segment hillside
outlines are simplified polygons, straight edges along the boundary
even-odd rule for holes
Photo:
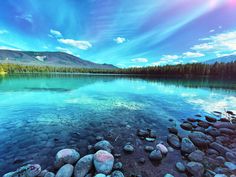
[[[231,62],[236,61],[236,55],[228,55],[230,56],[226,56],[213,59],[205,61],[204,63],[207,64],[214,64],[215,62],[222,63],[227,63]]]
[[[43,52],[23,51],[4,50],[0,50],[0,62],[3,63],[7,63],[20,64],[29,65],[50,66],[56,66],[71,67],[86,68],[107,69],[111,69],[118,68],[113,65],[109,64],[99,64],[85,60],[75,56],[66,53],[60,52]]]

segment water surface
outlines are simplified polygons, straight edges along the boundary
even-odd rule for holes
[[[145,78],[126,76],[110,75],[82,75],[58,74],[36,75],[29,74],[25,75],[10,75],[0,78],[0,170],[0,176],[4,173],[12,170],[27,163],[37,163],[42,164],[43,168],[52,166],[55,155],[58,150],[68,147],[78,149],[82,155],[88,153],[87,146],[95,143],[95,137],[98,135],[104,136],[114,144],[121,151],[124,144],[129,141],[136,144],[141,143],[134,140],[136,128],[151,128],[157,131],[158,135],[158,140],[165,140],[167,135],[167,128],[173,124],[169,119],[173,119],[175,124],[179,124],[183,118],[194,116],[196,114],[207,114],[216,110],[221,111],[225,109],[231,109],[236,110],[236,85],[235,81],[229,81],[206,79],[188,79],[174,78],[170,79],[162,78]],[[166,170],[170,170],[168,166],[163,165],[162,171],[164,175]],[[133,166],[125,162],[125,158],[123,164],[128,166],[127,168],[132,170]],[[149,171],[156,169],[150,167]],[[139,169],[145,171],[142,166]],[[147,172],[142,176],[148,176]]]

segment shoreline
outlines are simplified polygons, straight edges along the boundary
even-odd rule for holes
[[[208,176],[214,176],[218,174],[227,175],[232,177],[236,172],[236,154],[234,150],[236,150],[236,130],[236,125],[230,123],[227,119],[218,117],[218,120],[213,116],[205,116],[197,115],[193,118],[189,118],[183,121],[180,126],[184,133],[182,134],[178,127],[174,126],[168,128],[169,133],[165,141],[156,143],[158,136],[154,130],[148,129],[138,129],[135,137],[140,141],[144,141],[150,144],[141,147],[143,152],[140,158],[131,160],[136,160],[137,166],[141,166],[150,161],[158,169],[160,163],[164,163],[165,159],[173,153],[181,153],[182,160],[175,163],[175,169],[166,172],[166,176],[172,177],[173,171],[181,176],[191,176],[191,174],[199,177],[203,175]],[[55,176],[60,176],[62,172],[66,176],[81,176],[81,171],[85,171],[82,176],[88,176],[87,173],[91,176],[101,172],[112,176],[142,176],[142,174],[131,174],[127,171],[123,170],[128,168],[121,162],[123,158],[128,158],[140,148],[139,146],[128,141],[123,145],[122,154],[116,153],[116,147],[113,147],[113,143],[108,141],[104,137],[98,136],[96,138],[97,142],[96,144],[88,146],[88,154],[81,158],[79,152],[74,149],[65,149],[58,152],[56,156],[53,169],[43,169],[38,165],[33,165],[34,169],[37,169],[37,176],[47,177],[57,175]],[[109,169],[106,171],[101,171],[101,168],[105,166]],[[17,171],[30,167],[30,165],[22,167],[23,168]],[[11,175],[6,175],[3,177],[11,177]],[[229,114],[235,117],[234,113]],[[105,175],[100,174],[101,177]]]

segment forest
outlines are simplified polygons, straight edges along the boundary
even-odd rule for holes
[[[112,69],[104,69],[82,68],[69,67],[49,66],[42,66],[26,65],[6,63],[0,63],[0,71],[10,74],[17,73],[47,73],[52,72],[75,73],[92,73],[115,74],[123,74],[152,75],[156,75],[179,76],[210,76],[225,77],[229,77],[234,78],[236,75],[236,61],[228,63],[216,63],[211,65],[209,64],[198,63],[190,64],[167,65],[163,66],[159,66],[139,67],[134,68]]]

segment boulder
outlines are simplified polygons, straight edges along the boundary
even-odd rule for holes
[[[160,150],[156,150],[152,151],[149,155],[149,159],[152,161],[161,161],[162,159],[162,155]]]
[[[177,136],[174,134],[169,134],[167,138],[167,141],[170,145],[171,146],[174,148],[180,148],[180,141],[178,137],[179,136]]]
[[[98,173],[109,174],[111,171],[113,167],[114,162],[114,158],[112,154],[108,152],[103,150],[101,150],[97,151],[94,155],[94,165],[96,169],[96,170]]]
[[[195,146],[189,138],[183,138],[181,144],[181,151],[184,153],[190,153],[196,150],[196,147]]]
[[[72,149],[63,149],[59,151],[59,153],[58,151],[56,155],[55,164],[56,168],[59,168],[65,164],[74,164],[80,157],[79,151],[78,153],[76,150]]]
[[[91,169],[93,165],[93,154],[88,154],[90,155],[87,155],[81,158],[76,164],[74,170],[74,177],[84,177]]]
[[[195,177],[202,177],[204,173],[204,167],[201,163],[197,162],[188,162],[186,167],[187,171]]]
[[[70,164],[66,164],[60,168],[56,174],[56,176],[54,177],[71,177],[72,176],[74,167]]]
[[[188,159],[191,161],[199,162],[203,161],[205,153],[199,150],[197,150],[193,152],[188,155]]]
[[[103,140],[98,142],[94,145],[94,149],[97,151],[100,150],[104,150],[110,152],[111,153],[114,148],[113,147],[110,143],[110,142],[106,140]]]

